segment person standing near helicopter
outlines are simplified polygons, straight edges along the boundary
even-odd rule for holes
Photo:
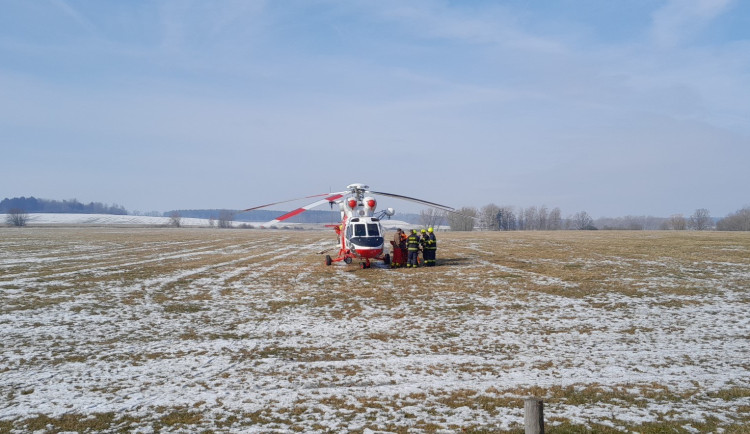
[[[437,248],[436,239],[433,228],[429,227],[426,233],[423,237],[423,253],[424,257],[425,265],[429,267],[436,265],[436,252]]]
[[[403,232],[401,228],[397,228],[393,241],[391,242],[393,246],[393,257],[391,265],[392,268],[400,267],[405,265],[407,258],[406,240],[407,236]]]
[[[414,268],[418,267],[418,256],[420,245],[420,238],[415,229],[412,229],[411,233],[408,237],[406,242],[407,242],[408,257],[407,264],[407,268]]]
[[[421,229],[420,234],[420,249],[422,253],[422,265],[428,266],[429,253],[427,250],[427,243],[429,240],[427,233],[425,229]]]

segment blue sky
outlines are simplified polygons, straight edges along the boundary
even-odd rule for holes
[[[117,203],[131,210],[165,210],[185,208],[238,208],[341,189],[359,181],[377,190],[417,197],[455,207],[496,205],[559,207],[565,216],[584,210],[594,217],[636,215],[667,216],[706,208],[718,218],[750,203],[750,2],[726,0],[396,1],[127,1],[3,0],[0,4],[0,142],[2,157],[0,195]],[[417,212],[419,206],[382,199],[381,205]]]

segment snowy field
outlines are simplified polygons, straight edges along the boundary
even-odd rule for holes
[[[58,213],[29,213],[28,218],[28,226],[68,226],[72,225],[85,226],[122,226],[161,227],[172,227],[173,223],[170,217],[141,216],[131,215],[91,214]],[[325,223],[301,223],[285,222],[277,225],[278,227],[271,226],[268,228],[285,229],[303,229],[307,230],[318,229],[325,229]],[[179,218],[181,227],[200,228],[216,227],[216,223],[208,219],[192,218]],[[419,226],[395,219],[387,219],[382,221],[383,227],[387,229],[404,228],[415,228]],[[231,221],[226,224],[236,228],[261,228],[268,222],[257,222]],[[0,214],[0,224],[6,222],[7,214]],[[279,211],[279,216],[284,212]]]
[[[750,235],[745,233],[619,232],[439,233],[438,267],[413,270],[336,264],[326,268],[321,252],[334,247],[335,235],[329,231],[184,228],[98,227],[0,227],[0,432],[125,431],[152,432],[523,432],[523,397],[543,397],[548,432],[747,432],[750,424]]]

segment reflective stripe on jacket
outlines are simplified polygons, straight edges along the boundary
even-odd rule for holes
[[[419,236],[415,234],[411,234],[407,239],[407,247],[409,251],[417,251],[419,248],[419,242],[420,244]]]
[[[435,234],[431,233],[426,237],[427,239],[425,242],[425,248],[429,250],[436,250],[437,248]]]

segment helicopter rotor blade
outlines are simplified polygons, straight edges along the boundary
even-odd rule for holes
[[[332,196],[339,195],[339,197],[348,192],[340,192],[338,193],[326,193],[308,196],[276,202],[258,206],[253,207],[239,211],[240,213],[264,208],[267,207],[280,204],[291,202],[304,199],[307,199],[324,196]],[[330,202],[336,199],[332,199],[328,202]]]
[[[441,210],[455,214],[465,217],[471,218],[478,221],[479,220],[477,217],[471,216],[464,214],[452,207],[435,203],[420,199],[397,194],[381,192],[369,191],[369,193],[376,194],[399,199],[418,203]]]
[[[444,205],[439,204],[416,198],[390,193],[371,191],[369,193],[395,198],[403,200],[411,201],[446,211],[451,212],[457,212],[454,208]]]
[[[326,203],[332,204],[338,202],[346,195],[354,195],[359,201],[365,193],[384,196],[417,203],[440,210],[464,216],[463,214],[452,207],[421,199],[398,194],[374,191],[367,190],[369,187],[363,184],[353,184],[348,186],[348,190],[340,192],[319,194],[292,199],[266,204],[245,209],[237,212],[241,213],[304,199],[324,197],[324,198],[289,212],[267,223],[267,225],[271,225],[279,223],[313,208]],[[477,219],[476,217],[466,216],[472,218]]]
[[[343,193],[337,193],[331,194],[329,193],[330,196],[296,209],[285,214],[267,223],[268,226],[279,223],[287,219],[300,214],[308,210],[323,204],[328,203],[332,203],[339,199],[343,198]]]

